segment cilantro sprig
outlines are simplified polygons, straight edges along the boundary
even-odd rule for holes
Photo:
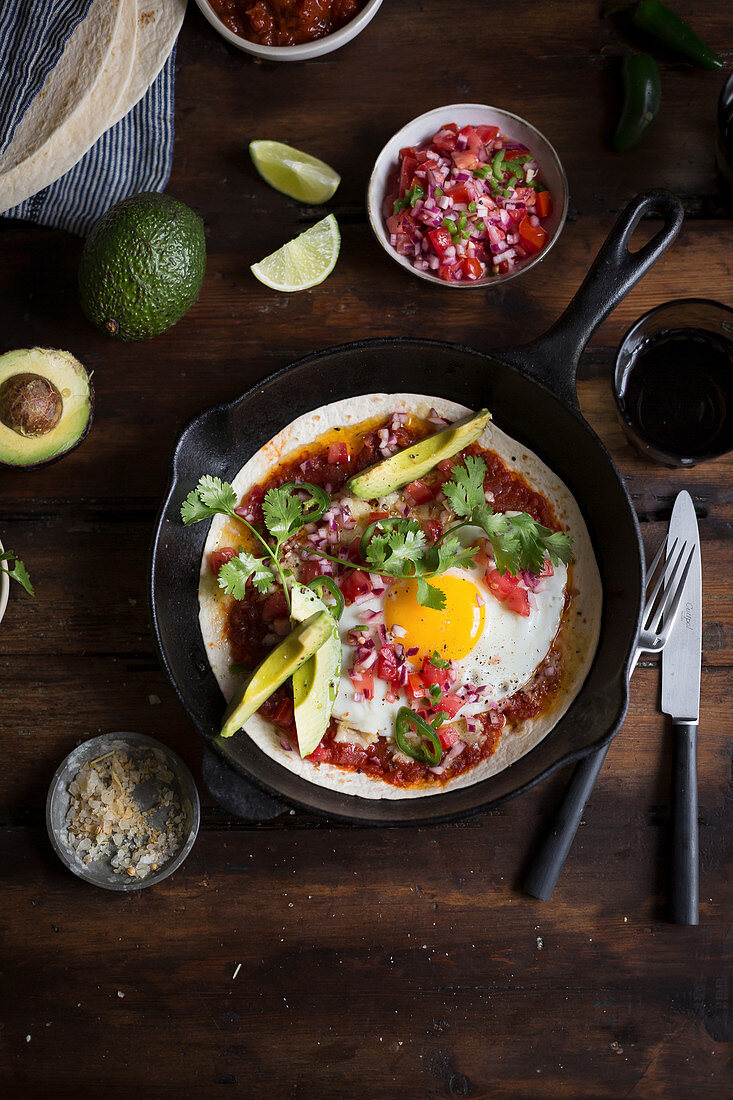
[[[24,564],[12,551],[6,551],[0,554],[0,571],[4,572],[12,579],[16,580],[25,590],[31,597],[35,596],[35,592],[28,573]]]
[[[330,504],[329,496],[320,488],[309,483],[291,483],[268,490],[263,500],[262,509],[269,541],[246,519],[237,512],[237,494],[231,484],[211,475],[203,475],[181,506],[181,519],[186,526],[219,515],[225,515],[242,524],[255,538],[263,548],[264,556],[258,557],[244,550],[219,569],[218,583],[225,592],[237,599],[244,599],[247,583],[250,579],[259,592],[264,593],[277,581],[282,585],[290,612],[290,595],[287,576],[281,565],[281,552],[285,542],[300,531],[306,523],[317,522]]]
[[[561,561],[568,564],[572,559],[571,538],[563,532],[555,532],[541,524],[524,511],[516,514],[496,513],[486,501],[483,487],[486,465],[482,458],[466,455],[463,466],[457,465],[453,467],[450,480],[443,484],[443,491],[457,517],[463,522],[448,529],[449,535],[464,526],[476,526],[482,528],[491,542],[497,567],[501,574],[510,573],[515,574],[522,569],[534,574],[541,572],[547,557],[555,567]]]

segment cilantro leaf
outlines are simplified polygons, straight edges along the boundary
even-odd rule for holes
[[[266,525],[270,533],[279,544],[298,531],[303,524],[303,508],[300,501],[293,491],[283,488],[272,488],[266,493],[262,507]]]
[[[274,574],[264,560],[253,556],[245,551],[240,551],[239,555],[220,567],[218,578],[219,586],[228,594],[239,600],[245,598],[247,581],[251,579],[258,591],[264,593],[275,581]]]
[[[450,568],[469,568],[473,563],[473,559],[478,550],[477,546],[464,547],[456,536],[450,536],[431,548],[429,573],[436,575],[443,573]]]
[[[443,491],[457,516],[467,519],[472,518],[475,510],[486,503],[484,493],[484,478],[487,468],[483,459],[473,456],[467,456],[464,460],[465,466],[454,466],[451,475],[451,479],[443,484]]]
[[[374,568],[394,576],[404,577],[422,572],[425,558],[426,540],[418,522],[414,520],[402,519],[395,523],[382,533],[375,531],[366,548],[366,562]],[[408,564],[415,566],[411,572],[405,568]]]
[[[35,591],[23,562],[11,551],[6,551],[0,555],[1,570],[7,573],[9,577],[17,581],[25,590],[31,596],[35,596]],[[13,563],[12,567],[10,564],[11,560]]]
[[[181,508],[181,517],[184,524],[189,525],[209,518],[217,514],[221,514],[233,516],[237,501],[237,496],[231,484],[211,475],[203,475],[195,489],[189,494]]]
[[[549,556],[553,565],[557,565],[559,560],[566,562],[572,560],[571,538],[563,532],[554,532],[531,518],[526,512],[510,517],[513,532],[517,542],[520,567],[536,574],[542,571],[546,557]]]
[[[417,579],[418,586],[417,591],[417,599],[419,604],[439,611],[444,609],[446,600],[445,595],[441,590],[428,583],[424,576],[419,576]]]

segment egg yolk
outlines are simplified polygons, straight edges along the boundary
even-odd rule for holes
[[[407,632],[399,640],[406,650],[417,648],[421,658],[432,656],[436,650],[443,659],[459,660],[470,653],[483,632],[485,617],[485,608],[477,587],[469,580],[448,575],[430,578],[430,584],[445,594],[445,607],[440,611],[420,605],[417,598],[417,581],[411,580],[398,581],[389,591],[385,604],[385,622],[388,630],[397,625]]]

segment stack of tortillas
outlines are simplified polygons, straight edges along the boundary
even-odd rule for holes
[[[11,142],[0,158],[0,210],[10,209],[61,177],[79,161],[103,133],[125,116],[140,100],[157,77],[174,47],[185,14],[186,0],[93,0],[88,12],[68,40],[59,61],[51,71],[16,128]]]

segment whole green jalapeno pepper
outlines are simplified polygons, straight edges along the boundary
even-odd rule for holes
[[[641,0],[634,8],[631,18],[632,26],[655,40],[673,52],[701,68],[710,71],[719,70],[722,66],[722,59],[705,44],[688,24],[659,0]]]
[[[661,85],[659,69],[655,59],[645,53],[625,55],[622,65],[622,75],[624,94],[624,100],[621,115],[613,139],[614,148],[622,152],[628,150],[638,143],[658,113],[661,97]]]

